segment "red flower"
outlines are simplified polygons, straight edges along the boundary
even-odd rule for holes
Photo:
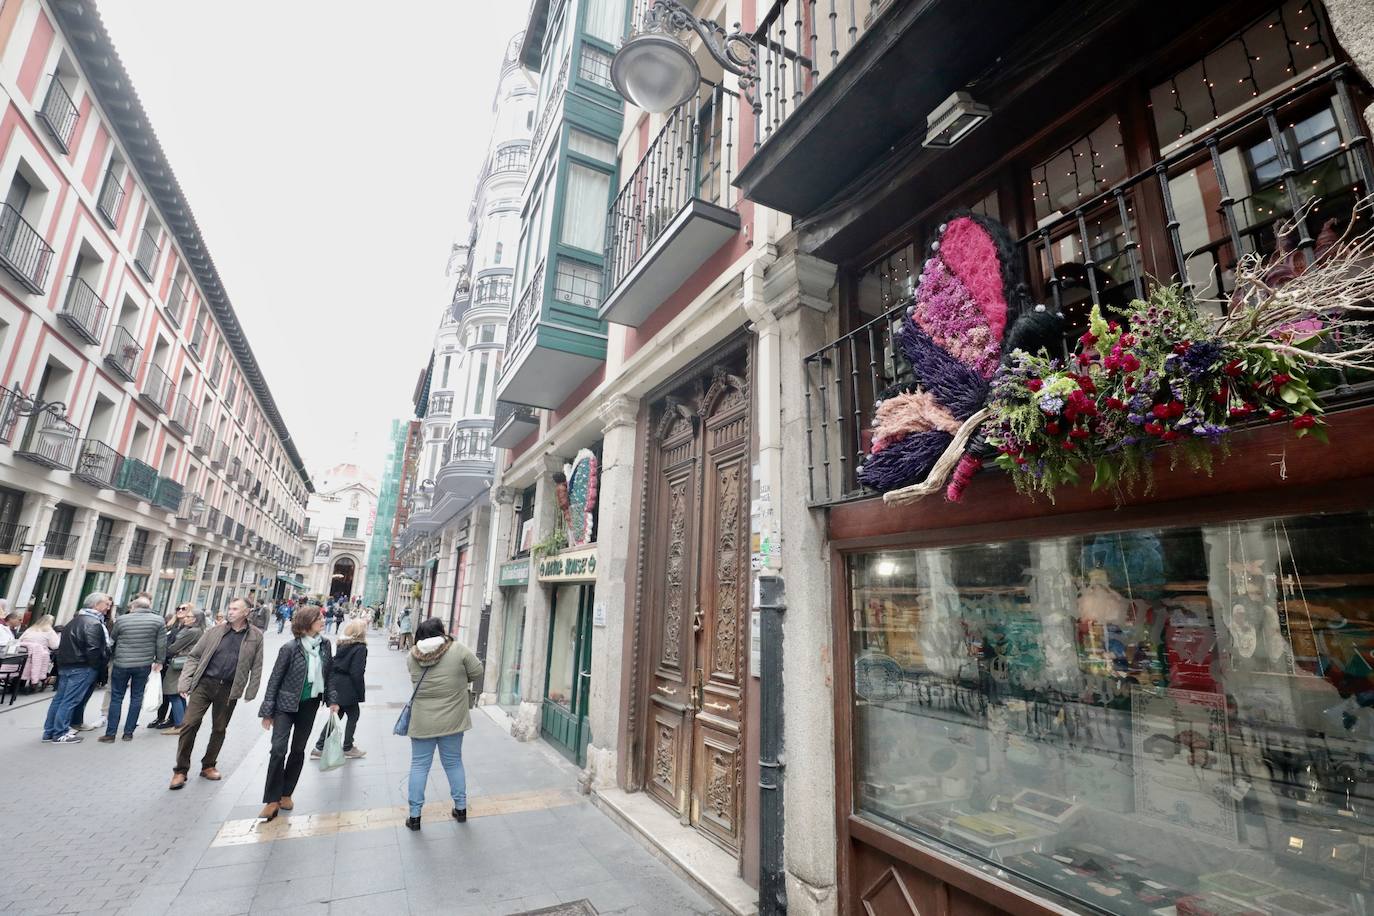
[[[1164,428],[1161,423],[1154,422],[1144,424],[1144,429],[1147,434],[1154,436],[1161,436],[1164,432]]]
[[[1231,408],[1229,412],[1230,416],[1235,417],[1243,417],[1253,412],[1255,408],[1251,405],[1243,402],[1241,405]]]
[[[1294,418],[1292,422],[1293,427],[1299,429],[1306,429],[1314,427],[1316,423],[1316,418],[1310,414],[1305,414]]]
[[[1086,366],[1091,364],[1093,358],[1091,354],[1087,353],[1079,353],[1076,358],[1077,362],[1081,365]]]
[[[1268,418],[1272,421],[1282,420],[1286,415],[1284,410],[1280,409],[1273,409],[1268,414]]]
[[[1062,448],[1067,451],[1074,451],[1076,448],[1076,444],[1070,439],[1065,439],[1061,444]]]
[[[1140,360],[1133,354],[1127,353],[1122,356],[1122,366],[1126,371],[1131,372],[1138,370],[1141,366]]]
[[[1080,427],[1071,430],[1069,434],[1072,438],[1079,439],[1084,439],[1089,437],[1091,433],[1088,429]]]
[[[1176,419],[1182,416],[1185,411],[1185,405],[1180,401],[1175,401],[1167,405],[1168,416]]]
[[[1187,353],[1191,346],[1191,341],[1184,341],[1177,344],[1173,347],[1173,352],[1176,354],[1182,355]]]
[[[1058,435],[1061,428],[1059,422],[1052,421],[1047,423],[1045,429],[1047,434],[1052,435]]]
[[[1119,410],[1125,409],[1125,402],[1118,398],[1114,397],[1107,397],[1106,402],[1107,406],[1112,409]]]
[[[1164,441],[1176,441],[1182,438],[1182,433],[1176,430],[1168,430],[1163,433],[1161,437]]]
[[[1277,373],[1272,377],[1271,382],[1275,388],[1280,388],[1292,381],[1291,375],[1284,373]]]
[[[1120,326],[1118,322],[1114,320],[1110,320],[1108,323],[1109,329],[1114,332],[1119,330]]]
[[[1228,393],[1223,390],[1219,390],[1209,395],[1210,399],[1217,404],[1221,405],[1225,405],[1229,398]]]
[[[1018,456],[1014,458],[1016,465],[1024,465],[1027,463],[1027,459],[1023,457]]]
[[[1098,341],[1098,337],[1089,330],[1080,336],[1079,341],[1083,346],[1088,347],[1095,345]]]
[[[1096,393],[1097,389],[1094,381],[1087,375],[1083,375],[1078,378],[1078,382],[1082,391],[1089,394]]]
[[[1120,341],[1120,345],[1127,347],[1134,346],[1137,341],[1135,335],[1128,333],[1121,336]]]
[[[1223,367],[1224,374],[1231,377],[1239,376],[1243,372],[1241,359],[1233,359]]]
[[[1026,381],[1027,388],[1032,392],[1039,392],[1043,387],[1043,381],[1038,378],[1033,378]]]

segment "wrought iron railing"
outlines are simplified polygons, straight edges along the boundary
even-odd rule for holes
[[[1163,266],[1157,273],[1179,280],[1190,292],[1206,291],[1208,300],[1225,301],[1229,272],[1239,253],[1263,251],[1263,236],[1309,203],[1302,189],[1313,186],[1309,176],[1336,165],[1349,183],[1348,198],[1361,198],[1374,183],[1369,143],[1350,98],[1344,67],[1337,67],[1303,81],[1254,112],[1169,153],[1164,159],[1080,202],[1071,212],[1047,221],[1017,241],[1033,292],[1070,318],[1060,353],[1068,354],[1091,305],[1115,310],[1146,294],[1149,281],[1140,251],[1147,246],[1158,253]],[[854,474],[867,453],[876,398],[891,386],[918,382],[894,338],[910,299],[885,301],[884,313],[804,358],[804,399],[808,496],[815,506],[869,496]],[[1334,151],[1299,163],[1293,156],[1292,142],[1279,128],[1279,115],[1289,107],[1322,95],[1339,110],[1346,138]],[[1265,218],[1252,219],[1261,208],[1245,199],[1237,199],[1228,187],[1223,154],[1239,141],[1250,146],[1268,141],[1278,158],[1279,172],[1270,184],[1249,192],[1265,195]],[[1184,240],[1213,234],[1191,224],[1212,214],[1181,214],[1173,201],[1176,180],[1201,170],[1200,180],[1217,189],[1216,224],[1221,238],[1190,246]],[[1303,264],[1313,263],[1316,244],[1309,219],[1297,219],[1291,241]],[[1163,215],[1164,236],[1142,238],[1134,214],[1146,200]],[[1089,220],[1114,223],[1109,239],[1089,232]],[[1345,391],[1328,392],[1328,399],[1344,396]],[[1332,211],[1325,200],[1323,215]]]
[[[0,523],[0,553],[9,554],[16,554],[21,551],[29,532],[29,526],[12,523]]]
[[[20,416],[17,408],[20,398],[19,394],[12,389],[0,386],[0,444],[10,444]]]
[[[131,542],[127,565],[137,567],[144,567],[148,559],[149,540],[146,536],[142,538],[135,537]]]
[[[169,421],[184,434],[190,434],[195,430],[198,410],[190,399],[183,393],[177,393],[175,400],[175,404]]]
[[[112,230],[117,227],[120,210],[125,193],[122,179],[116,175],[113,165],[106,170],[97,204],[97,210]]]
[[[65,155],[69,151],[71,142],[79,116],[78,109],[67,90],[62,84],[58,74],[53,73],[43,103],[36,113]]]
[[[503,146],[496,153],[490,164],[489,174],[493,175],[504,172],[515,171],[523,172],[528,170],[530,158],[530,145],[526,143]],[[488,176],[484,173],[483,178]]]
[[[184,492],[184,486],[167,477],[158,477],[152,501],[155,506],[170,511],[175,512],[180,505]]]
[[[72,475],[98,488],[114,488],[122,461],[122,456],[106,443],[96,439],[88,438],[82,441]]]
[[[227,464],[229,459],[229,447],[227,443],[221,443],[213,453],[212,464],[223,469]]]
[[[151,502],[157,486],[158,474],[155,468],[140,460],[125,457],[120,464],[120,468],[115,480],[115,489],[138,498]]]
[[[122,543],[122,538],[107,536],[102,537],[98,535],[93,539],[89,560],[95,563],[116,563]]]
[[[220,531],[222,537],[231,538],[234,530],[235,521],[231,516],[225,515],[222,520]]]
[[[207,514],[205,527],[213,533],[218,529],[221,522],[222,513],[220,509],[211,507]]]
[[[668,114],[664,123],[609,208],[607,220],[604,287],[608,295],[630,273],[682,211],[695,199],[732,210],[737,204],[736,192],[731,183],[737,144],[738,96],[722,87],[703,83],[693,99]]]
[[[566,54],[558,76],[549,94],[546,98],[543,109],[531,137],[531,150],[539,150],[545,135],[553,121],[553,115],[560,108],[567,81],[571,54]]]
[[[141,232],[135,259],[135,263],[139,270],[147,281],[152,282],[155,263],[160,250],[159,242],[146,226]]]
[[[169,319],[178,329],[183,323],[183,313],[188,297],[187,293],[183,286],[174,282],[169,290],[166,307]]]
[[[54,251],[36,229],[25,220],[18,210],[8,203],[2,203],[0,207],[0,265],[34,294],[43,294]]]
[[[222,352],[217,352],[213,361],[212,367],[210,372],[206,379],[207,384],[213,389],[217,389],[219,385],[222,375],[224,366],[224,360]]]
[[[172,396],[174,388],[172,381],[160,366],[150,362],[146,367],[146,372],[140,394],[146,402],[155,407],[162,413],[168,413],[170,409]]]
[[[474,304],[479,306],[495,303],[509,303],[513,294],[513,276],[507,275],[484,276],[478,279],[474,295]]]
[[[15,450],[16,455],[53,469],[72,470],[79,434],[78,426],[48,410],[43,410],[31,417],[26,428],[20,444]]]
[[[214,433],[212,427],[207,423],[202,423],[198,431],[193,447],[195,450],[203,455],[208,455],[213,447],[213,439]]]
[[[190,341],[188,345],[191,353],[198,359],[202,356],[202,350],[206,335],[206,323],[204,318],[200,318],[196,322],[193,327]]]
[[[491,461],[494,456],[491,440],[492,432],[491,427],[458,428],[451,435],[445,446],[448,450],[446,462],[467,461]]]
[[[129,330],[122,326],[116,326],[112,334],[111,343],[105,355],[106,366],[129,382],[136,378],[137,367],[142,353],[142,348],[135,340]]]
[[[544,264],[542,261],[535,270],[529,283],[508,321],[507,346],[508,350],[515,351],[523,344],[524,337],[533,330],[540,313],[544,291]]]
[[[452,411],[453,399],[453,394],[438,394],[430,397],[426,415],[430,417],[446,417],[450,415]]]
[[[65,560],[73,559],[80,539],[69,532],[50,530],[44,540],[44,559]]]
[[[109,308],[83,278],[72,276],[66,295],[58,314],[80,337],[89,343],[98,345],[101,341]]]

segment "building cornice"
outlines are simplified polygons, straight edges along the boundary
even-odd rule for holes
[[[225,290],[195,218],[93,0],[50,0],[52,8],[103,110],[166,225],[173,231],[182,253],[190,267],[224,337],[288,457],[310,493],[314,486],[277,406]]]

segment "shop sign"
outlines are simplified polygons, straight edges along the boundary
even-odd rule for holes
[[[529,557],[503,563],[499,569],[498,586],[524,586],[529,582],[530,564]]]
[[[596,547],[592,546],[569,549],[559,554],[540,559],[538,567],[538,581],[545,582],[591,581],[595,579],[597,562]]]

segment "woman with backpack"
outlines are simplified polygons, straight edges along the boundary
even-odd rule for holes
[[[355,746],[354,737],[361,705],[365,700],[365,674],[368,651],[366,641],[366,622],[361,619],[352,619],[346,624],[333,661],[333,676],[335,691],[335,698],[339,708],[339,714],[347,719],[343,742],[344,757],[359,758],[366,756],[366,751]],[[327,725],[322,729],[310,757],[315,760],[321,757],[328,729]]]

